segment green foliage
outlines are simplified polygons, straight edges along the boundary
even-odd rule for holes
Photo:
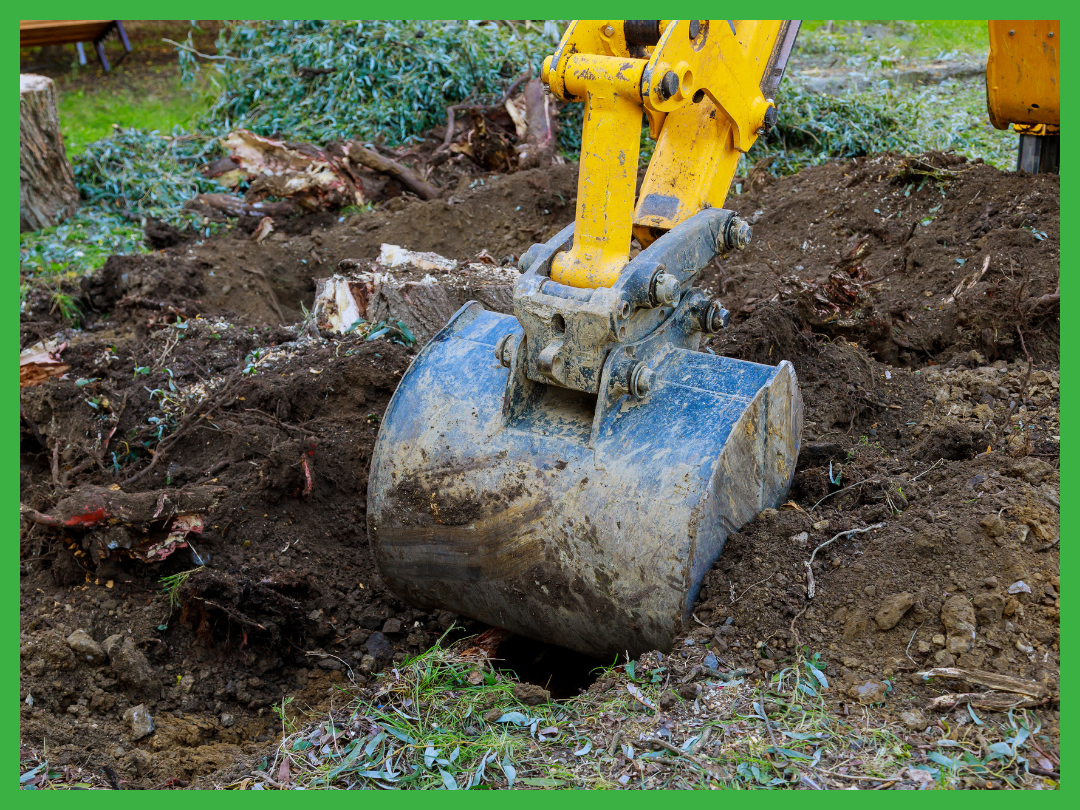
[[[41,278],[59,279],[87,275],[102,266],[107,258],[114,254],[136,252],[142,249],[142,231],[140,226],[123,217],[98,208],[88,209],[77,210],[75,216],[57,226],[20,235],[20,258],[23,277],[29,281]]]
[[[110,255],[144,251],[142,225],[149,216],[183,228],[198,228],[202,219],[184,209],[184,204],[197,194],[219,189],[216,183],[201,176],[197,168],[212,158],[219,148],[217,140],[198,134],[188,134],[178,128],[169,136],[156,131],[117,128],[111,136],[87,145],[82,153],[73,158],[72,166],[81,199],[76,214],[58,226],[20,235],[21,274],[29,281],[40,278],[73,278],[86,275],[101,267]]]
[[[562,32],[555,23],[501,24],[491,21],[378,21],[279,20],[262,22],[236,21],[225,27],[218,39],[217,81],[222,91],[204,119],[217,132],[243,127],[264,135],[282,133],[293,139],[324,143],[335,139],[355,138],[399,143],[446,120],[446,107],[471,97],[482,103],[497,99],[515,77],[531,66],[535,74]],[[190,79],[198,67],[187,45],[179,50],[182,68]],[[300,68],[334,71],[325,75],[303,76]]]
[[[994,130],[988,120],[985,107],[985,92],[980,82],[951,82],[904,91],[889,88],[873,92],[830,95],[810,91],[796,78],[787,77],[777,95],[779,117],[776,129],[766,138],[759,140],[747,157],[750,162],[772,157],[769,169],[772,174],[788,174],[835,159],[850,158],[889,151],[906,154],[917,154],[927,151],[954,151],[971,159],[980,158],[999,168],[1011,169],[1015,161],[1015,134]]]
[[[217,189],[217,183],[202,177],[197,168],[211,158],[219,147],[217,141],[201,135],[188,134],[177,128],[171,135],[130,128],[118,130],[111,136],[88,145],[84,153],[73,162],[73,169],[83,205],[117,211],[138,218],[152,217],[177,226],[192,224],[193,216],[183,211],[184,204],[197,194]]]

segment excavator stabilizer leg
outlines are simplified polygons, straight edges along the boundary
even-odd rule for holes
[[[802,400],[791,365],[767,366],[666,345],[650,357],[649,395],[637,398],[608,384],[617,352],[606,363],[599,395],[529,382],[524,373],[524,352],[515,351],[508,369],[495,355],[507,335],[519,340],[523,329],[516,318],[491,312],[472,301],[416,356],[387,409],[376,445],[369,482],[368,523],[370,545],[385,584],[403,599],[420,607],[449,609],[492,625],[601,658],[669,648],[689,614],[705,574],[719,555],[727,537],[764,508],[777,506],[787,494],[795,467],[802,422]]]

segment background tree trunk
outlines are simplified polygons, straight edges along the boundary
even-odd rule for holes
[[[51,226],[74,213],[79,198],[72,170],[67,160],[61,135],[54,82],[47,77],[31,74],[20,74],[20,231],[31,231]]]

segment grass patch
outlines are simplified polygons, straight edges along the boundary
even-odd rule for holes
[[[437,646],[375,678],[372,684],[341,691],[345,708],[306,718],[289,705],[281,705],[282,740],[276,751],[260,762],[253,773],[228,787],[473,789],[514,788],[739,788],[743,789],[889,787],[903,783],[923,788],[1030,786],[1037,780],[1026,771],[1028,750],[1041,725],[1033,712],[1017,711],[1004,715],[974,714],[967,725],[939,724],[915,743],[904,727],[875,707],[857,705],[852,713],[843,712],[818,655],[801,657],[762,683],[746,683],[738,670],[724,674],[711,667],[697,667],[698,695],[657,708],[679,683],[695,682],[669,667],[690,666],[677,657],[648,653],[634,662],[602,670],[600,679],[585,695],[558,703],[527,707],[515,698],[515,678],[485,660],[465,656],[466,640],[448,648]]]
[[[800,53],[808,55],[846,55],[870,62],[904,63],[922,59],[940,59],[964,57],[985,58],[989,47],[987,20],[908,20],[904,21],[878,20],[803,20],[798,40]]]
[[[178,127],[189,128],[193,120],[210,106],[212,99],[207,82],[201,82],[193,89],[182,82],[175,69],[160,77],[152,77],[135,85],[102,86],[89,89],[85,86],[59,94],[58,104],[63,136],[69,159],[74,159],[83,153],[91,143],[111,136],[116,129],[124,130],[133,128],[151,131],[169,132]]]

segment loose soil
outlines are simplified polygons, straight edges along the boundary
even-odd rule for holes
[[[353,336],[327,338],[300,324],[313,303],[315,279],[333,274],[342,260],[374,260],[385,242],[469,262],[484,250],[498,262],[551,235],[574,216],[576,165],[497,176],[464,172],[456,190],[430,203],[399,197],[364,215],[315,215],[285,223],[261,244],[249,238],[254,223],[236,222],[221,236],[184,240],[149,255],[114,257],[80,291],[87,319],[81,332],[64,327],[45,299],[31,300],[22,322],[23,346],[59,333],[70,372],[22,392],[21,502],[48,514],[67,492],[94,485],[134,492],[213,485],[225,488],[199,536],[157,563],[116,551],[117,527],[57,528],[24,520],[22,536],[22,732],[24,740],[46,740],[50,763],[112,769],[131,787],[181,786],[261,757],[282,730],[278,711],[316,710],[345,698],[339,690],[431,645],[457,621],[465,633],[483,629],[452,614],[411,609],[383,589],[366,547],[365,508],[368,463],[383,411],[417,347]],[[913,159],[884,156],[821,166],[784,179],[750,176],[728,203],[754,222],[755,242],[704,271],[703,280],[733,311],[732,325],[705,348],[752,361],[794,363],[806,403],[806,430],[789,504],[763,513],[727,542],[673,656],[691,659],[707,645],[725,665],[766,676],[802,647],[822,654],[844,700],[857,703],[867,680],[887,683],[886,713],[924,703],[943,688],[913,674],[932,665],[988,669],[1057,686],[1059,582],[1058,177],[1011,174],[942,154]],[[156,520],[129,529],[121,546],[162,542],[171,526]],[[564,659],[546,668],[527,650],[514,652],[533,681],[581,663]],[[157,730],[136,740],[129,708],[146,707]],[[971,606],[974,636],[965,640],[955,618],[956,594]],[[838,532],[881,527],[837,538],[817,552],[811,570],[816,595],[808,600],[807,560]],[[1040,710],[1048,737],[1056,749],[1056,712]],[[71,636],[81,629],[106,651]]]

